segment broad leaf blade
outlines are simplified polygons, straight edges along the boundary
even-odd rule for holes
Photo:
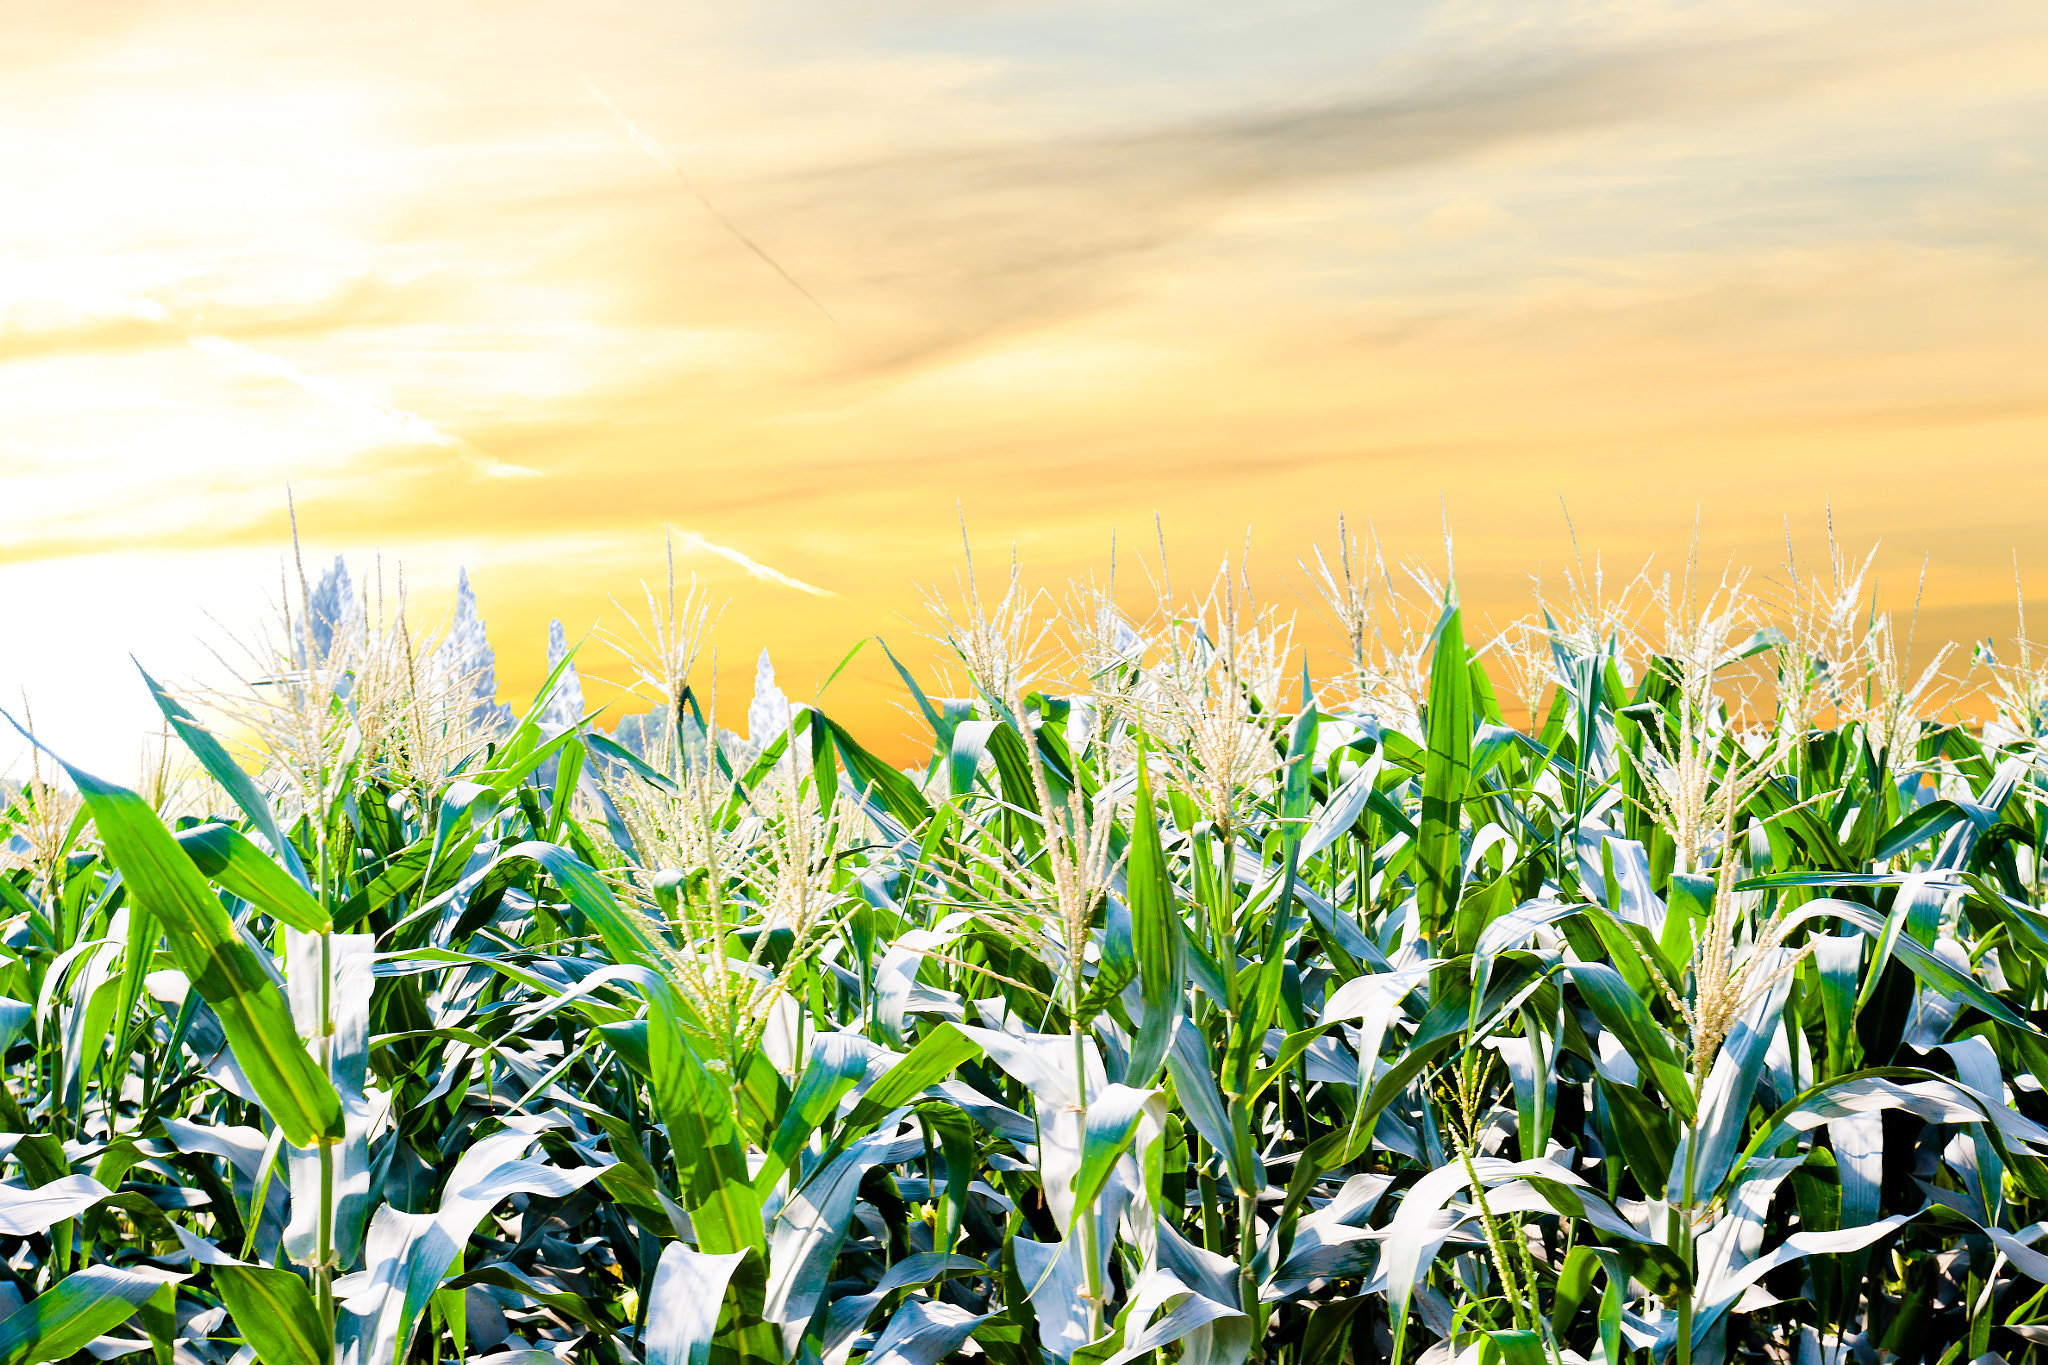
[[[1433,945],[1449,928],[1460,889],[1462,862],[1462,805],[1468,790],[1473,726],[1468,659],[1461,631],[1459,609],[1451,607],[1440,627],[1431,672],[1427,722],[1428,752],[1416,838],[1416,869],[1418,908],[1422,933]]]
[[[233,1318],[236,1327],[264,1365],[326,1365],[333,1352],[305,1281],[290,1271],[254,1265],[216,1265],[210,1268],[213,1283]]]
[[[66,770],[90,809],[112,862],[121,870],[130,894],[162,924],[169,953],[219,1018],[237,1062],[291,1145],[304,1147],[343,1135],[341,1098],[298,1039],[287,1005],[184,850],[139,795],[66,764]]]

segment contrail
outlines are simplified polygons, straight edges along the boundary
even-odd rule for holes
[[[593,84],[586,80],[586,85],[593,97],[619,120],[633,145],[676,176],[683,186],[700,204],[706,212],[738,241],[764,262],[830,320],[836,324],[836,319],[820,300],[799,282],[777,261],[710,202],[656,140],[642,131]]]
[[[838,596],[835,592],[809,584],[756,561],[739,550],[714,543],[695,533],[679,531],[674,533],[679,541],[689,548],[700,549],[726,559],[738,565],[755,577],[787,586],[808,594],[823,597]]]
[[[333,380],[306,373],[279,357],[216,335],[201,334],[188,337],[188,344],[207,355],[253,374],[285,380],[310,392],[368,414],[408,441],[450,449],[485,475],[498,478],[541,478],[541,471],[497,460],[459,437],[447,433],[421,415],[380,402]]]

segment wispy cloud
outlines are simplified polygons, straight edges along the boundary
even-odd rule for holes
[[[205,354],[248,373],[284,380],[321,397],[371,416],[403,440],[450,449],[482,474],[495,478],[541,478],[540,471],[501,461],[442,429],[420,414],[385,404],[332,379],[308,373],[277,356],[213,334],[197,334],[188,338],[189,345]]]
[[[832,263],[835,294],[888,302],[889,330],[864,329],[854,366],[898,369],[1003,332],[1029,330],[1099,308],[1138,289],[1158,252],[1206,231],[1248,201],[1347,181],[1361,185],[1531,148],[1539,158],[1558,139],[1724,108],[1752,108],[1882,60],[1871,54],[1823,56],[1802,39],[1730,36],[1584,50],[1442,59],[1372,90],[1219,112],[1206,117],[935,149],[792,172],[751,187],[746,213],[775,229],[790,254]]]
[[[759,562],[736,549],[715,543],[695,533],[680,531],[674,533],[678,542],[686,549],[697,549],[723,558],[739,566],[754,577],[786,586],[807,594],[820,597],[832,597],[838,595],[830,590],[815,586]]]
[[[0,332],[19,329],[30,337],[53,329],[61,339],[103,323],[141,323],[148,332],[184,332],[171,310],[153,298],[35,274],[10,253],[0,260]],[[213,333],[185,333],[188,346],[243,373],[284,380],[304,390],[367,415],[404,441],[449,449],[478,472],[493,478],[523,479],[542,477],[538,470],[499,460],[419,414],[387,404],[335,380],[305,371],[278,356]],[[26,319],[27,326],[10,329],[5,324]]]
[[[837,357],[850,369],[901,372],[945,361],[950,353],[1155,296],[1176,251],[1201,252],[1200,238],[1273,206],[1337,225],[1416,194],[1418,186],[1484,184],[1525,168],[1570,168],[1535,205],[1544,224],[1603,193],[1651,211],[1628,239],[1638,249],[1683,226],[1721,231],[1708,250],[1771,227],[1764,214],[1813,211],[1815,187],[1802,156],[1848,164],[1851,153],[1804,140],[1853,105],[1909,107],[1908,81],[1947,87],[1915,63],[1981,70],[1997,62],[1999,25],[1930,24],[1926,6],[1886,6],[1887,23],[1828,5],[1761,20],[1751,11],[1646,29],[1620,24],[1448,44],[1295,93],[1278,89],[1179,116],[1128,105],[1096,120],[963,126],[952,146],[942,125],[895,151],[738,180],[722,199],[833,300],[855,344]],[[1746,167],[1739,213],[1717,178],[1732,155]],[[1338,239],[1324,267],[1332,280],[1363,263]],[[1616,245],[1581,235],[1560,245],[1572,255],[1609,254]],[[1967,156],[1933,163],[1961,173],[1974,164]],[[1248,256],[1232,256],[1231,268],[1259,269]],[[1888,149],[1874,161],[1915,159]],[[1776,110],[1767,132],[1754,122]]]

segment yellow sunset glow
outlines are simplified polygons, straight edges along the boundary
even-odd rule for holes
[[[206,642],[250,619],[279,584],[289,487],[309,561],[347,551],[361,580],[377,554],[430,621],[468,566],[514,699],[538,684],[548,619],[582,636],[662,573],[663,542],[730,601],[717,640],[732,688],[767,646],[792,696],[807,696],[863,636],[917,653],[918,585],[952,581],[963,514],[986,571],[1016,550],[1036,583],[1106,568],[1113,534],[1134,587],[1159,515],[1177,573],[1191,581],[1245,542],[1260,589],[1308,617],[1299,560],[1343,512],[1437,564],[1447,519],[1466,602],[1504,621],[1572,554],[1561,499],[1587,556],[1678,564],[1697,520],[1708,562],[1775,563],[1785,536],[1817,549],[1828,512],[1850,545],[1876,543],[1884,597],[1910,608],[1927,559],[1923,634],[2011,636],[2012,577],[2048,552],[2048,12],[2038,5],[1450,0],[1411,7],[1109,3],[449,4],[37,3],[0,18],[0,615],[9,627],[0,706],[26,693],[42,730],[89,761],[125,764],[149,711],[126,655],[173,674],[207,671]],[[872,648],[833,687],[831,709],[888,748],[901,684]]]

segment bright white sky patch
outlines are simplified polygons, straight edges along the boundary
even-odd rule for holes
[[[482,473],[497,478],[540,478],[540,471],[506,463],[475,449],[467,442],[444,431],[421,415],[387,405],[333,380],[304,372],[281,358],[218,336],[202,334],[187,338],[191,347],[250,373],[282,379],[329,400],[371,415],[405,441],[439,446],[455,451]]]

